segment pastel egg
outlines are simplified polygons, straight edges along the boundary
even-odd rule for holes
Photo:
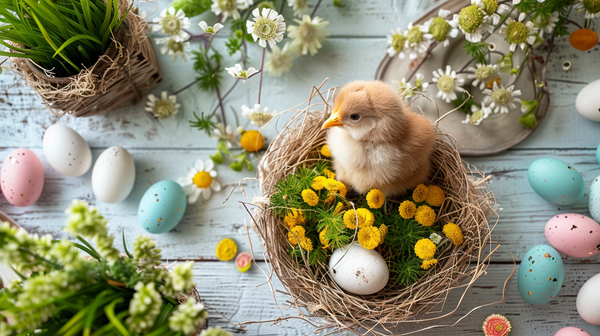
[[[589,210],[591,215],[595,220],[600,222],[600,175],[592,181],[589,194]]]
[[[573,327],[566,327],[557,331],[554,335],[555,336],[590,336],[590,334],[583,330],[584,329]]]
[[[124,200],[130,193],[133,187],[135,180],[135,166],[133,158],[128,151],[121,147],[113,146],[102,152],[94,165],[91,178],[92,188],[96,196],[102,201],[108,203],[118,203]]]
[[[600,80],[597,80],[590,83],[583,88],[579,93],[576,98],[576,109],[581,115],[589,120],[598,122],[600,119],[600,96],[597,94],[600,90]]]
[[[564,266],[559,254],[555,249],[548,245],[538,245],[529,250],[524,256],[520,265],[517,277],[519,291],[524,300],[529,303],[535,305],[545,304],[557,296],[564,280]]]
[[[570,165],[560,160],[552,158],[541,158],[530,164],[528,171],[528,179],[531,186],[536,193],[547,201],[557,205],[565,205],[572,204],[580,200],[584,196],[585,188],[585,184],[581,175]]]
[[[43,139],[43,147],[44,155],[50,166],[60,173],[67,176],[80,176],[85,174],[91,166],[92,160],[92,154],[89,146],[83,138],[75,131],[64,125],[56,124],[49,127],[44,134]]]
[[[0,185],[3,193],[8,202],[16,206],[21,207],[28,206],[36,202],[40,196],[44,185],[44,171],[41,163],[37,155],[28,149],[22,148],[18,148],[10,153],[4,160],[0,177],[1,181]]]
[[[186,209],[186,196],[183,189],[178,183],[169,180],[165,180],[152,185],[144,194],[140,202],[138,210],[138,220],[143,229],[150,233],[157,234],[168,232],[178,225],[181,220]]]
[[[576,303],[577,310],[582,319],[588,323],[594,325],[600,325],[600,273],[587,280],[581,288],[577,296]]]
[[[367,250],[357,243],[353,243],[341,248],[336,249],[332,254],[329,263],[330,274],[336,283],[343,289],[351,293],[362,295],[367,295],[377,293],[385,287],[389,279],[389,270],[385,261],[381,255],[373,250]]]
[[[571,213],[565,213],[552,217],[547,223],[545,229],[545,235],[548,242],[551,246],[560,252],[569,256],[578,258],[589,257],[598,253],[600,244],[600,225],[595,221],[587,216]]]

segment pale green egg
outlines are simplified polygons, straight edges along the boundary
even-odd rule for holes
[[[145,193],[140,202],[138,210],[138,220],[143,229],[150,233],[157,234],[164,233],[169,231],[179,224],[186,209],[186,196],[183,189],[178,183],[169,180],[165,180],[152,185]]]
[[[519,291],[524,300],[531,304],[536,305],[544,304],[556,297],[560,290],[564,279],[564,266],[560,255],[555,249],[548,245],[538,245],[529,250],[524,256],[521,262],[517,276],[517,279]]]
[[[531,186],[537,194],[549,202],[558,205],[565,205],[572,204],[580,200],[584,196],[585,188],[584,180],[574,167],[560,160],[552,158],[541,158],[530,164],[528,171],[528,179]]]

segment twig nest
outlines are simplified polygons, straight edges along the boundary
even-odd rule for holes
[[[597,33],[589,29],[584,28],[575,31],[571,33],[569,37],[569,41],[572,47],[579,50],[584,51],[590,50],[597,45],[599,38]]]

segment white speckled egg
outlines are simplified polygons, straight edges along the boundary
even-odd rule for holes
[[[102,152],[96,161],[92,173],[91,181],[93,190],[96,196],[102,201],[108,203],[118,203],[124,200],[130,193],[133,187],[135,180],[135,166],[133,158],[128,151],[121,147],[113,146]]]
[[[63,175],[72,176],[80,176],[85,174],[89,170],[92,160],[92,156],[90,148],[84,139],[75,131],[64,125],[56,124],[49,127],[46,131],[43,137],[43,147],[44,155],[50,166]]]
[[[600,274],[597,274],[584,283],[579,291],[576,302],[577,310],[582,319],[588,323],[594,325],[600,325]]]
[[[545,229],[545,235],[547,240],[550,245],[560,252],[572,257],[584,258],[589,257],[598,253],[600,245],[600,225],[591,218],[583,215],[572,213],[564,213],[552,217],[547,223]]]
[[[577,96],[575,104],[577,110],[581,115],[589,120],[598,122],[600,119],[600,95],[597,93],[600,92],[600,80],[595,81],[590,83],[581,90]]]
[[[339,248],[334,251],[330,259],[329,264],[330,274],[337,284],[343,289],[351,293],[362,295],[367,295],[377,293],[385,287],[389,279],[389,270],[385,261],[381,255],[373,250],[368,250],[364,248],[356,242],[343,248]]]
[[[592,217],[598,222],[600,222],[600,176],[597,176],[592,182],[590,189],[589,196],[589,210]]]

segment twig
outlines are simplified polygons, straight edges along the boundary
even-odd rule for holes
[[[282,15],[285,8],[285,4],[287,0],[282,0],[282,2],[280,6],[279,14],[281,14]]]
[[[260,72],[260,79],[258,95],[258,102],[256,103],[260,104],[261,100],[262,84],[263,81],[264,63],[266,51],[266,46],[263,50],[261,65]]]
[[[195,79],[195,80],[188,84],[176,91],[171,94],[173,95],[177,95],[184,91],[188,89],[199,82],[201,80],[199,79]]]
[[[431,43],[426,52],[424,57],[410,75],[407,80],[407,84],[413,78],[416,73],[424,63],[431,53],[433,49],[438,45],[437,41]]]
[[[319,0],[315,6],[311,14],[311,18],[314,18],[315,15],[322,1],[323,0]]]
[[[565,19],[565,22],[572,24],[576,26],[581,29],[583,29],[583,27],[581,25],[574,21],[569,19]]]

